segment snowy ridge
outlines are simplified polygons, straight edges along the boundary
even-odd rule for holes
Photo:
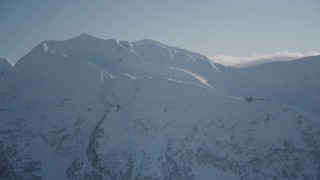
[[[10,64],[8,59],[6,58],[0,58],[0,77],[4,75],[6,73],[12,69],[12,68],[11,64]]]
[[[0,179],[81,179],[115,180],[131,179],[135,180],[146,179],[195,179],[291,179],[319,179],[320,125],[318,114],[296,108],[268,98],[271,94],[256,94],[249,90],[259,84],[253,77],[269,78],[262,73],[274,69],[274,65],[268,69],[268,65],[246,70],[230,69],[220,65],[212,66],[206,57],[181,49],[172,47],[150,40],[132,42],[99,39],[87,34],[64,41],[45,41],[41,43],[21,59],[9,74],[0,79],[0,168]],[[317,78],[311,79],[318,73],[310,71],[302,71],[313,82],[317,82]],[[294,66],[288,65],[279,69],[297,70],[301,65]],[[316,66],[309,61],[301,61],[304,67]],[[273,87],[273,92],[278,92],[278,85]],[[289,78],[293,74],[289,74],[284,77]],[[285,79],[293,83],[298,81]],[[311,87],[319,91],[317,86]]]
[[[320,71],[318,70],[320,67],[320,56],[305,57],[299,60],[287,62],[275,62],[244,68],[220,67],[224,69],[208,80],[217,86],[220,91],[240,97],[245,97],[250,96],[259,98],[270,99],[277,102],[297,107],[309,112],[318,113],[320,112]]]

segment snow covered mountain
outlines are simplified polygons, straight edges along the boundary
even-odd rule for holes
[[[287,62],[275,62],[244,68],[233,68],[231,67],[225,68],[212,78],[212,82],[218,86],[220,90],[233,95],[242,97],[251,96],[260,98],[271,99],[274,101],[284,104],[288,104],[313,113],[320,113],[320,60],[320,56],[312,56],[310,57],[306,57],[298,60]]]
[[[4,75],[6,73],[11,69],[12,69],[12,68],[11,64],[10,64],[8,59],[4,58],[0,58],[0,77]]]
[[[231,85],[223,81],[222,76],[226,76],[224,81],[235,80],[235,70],[211,62],[204,56],[181,49],[169,46],[150,40],[132,42],[99,39],[86,34],[64,41],[44,41],[19,60],[10,73],[0,79],[0,175],[1,179],[185,179],[320,179],[320,123],[318,114],[287,105],[280,101],[260,99],[245,99],[246,95],[264,99],[263,94],[244,94],[245,90],[240,90],[243,94],[232,91]]]

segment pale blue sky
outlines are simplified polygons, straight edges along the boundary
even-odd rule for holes
[[[105,39],[114,38],[131,41],[147,38],[162,42],[166,44],[180,47],[209,56],[215,56],[221,54],[239,56],[247,56],[257,53],[272,53],[285,50],[299,52],[320,51],[320,0],[192,0],[113,0],[0,0],[0,57],[6,57],[15,62],[43,40],[61,40],[68,39],[83,33],[87,33]]]

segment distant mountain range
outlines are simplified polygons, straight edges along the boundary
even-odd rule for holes
[[[0,157],[0,179],[131,179],[135,180],[150,179],[176,180],[249,179],[320,179],[320,56],[309,57],[289,62],[270,63],[244,68],[233,68],[214,63],[205,56],[182,49],[165,45],[149,39],[135,42],[119,41],[115,39],[105,40],[85,34],[63,41],[43,41],[18,61],[13,68],[0,61]]]

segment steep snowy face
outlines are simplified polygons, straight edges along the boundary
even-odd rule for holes
[[[123,60],[121,56],[122,52],[127,50],[120,45],[118,41],[114,39],[106,40],[99,39],[87,34],[83,34],[69,40],[63,41],[44,41],[43,43],[49,50],[58,54],[62,54],[79,60],[91,62],[93,64],[103,69],[104,69],[113,74],[124,71],[126,63],[120,62]]]
[[[166,46],[151,40],[145,40],[132,43],[124,41],[110,40],[101,40],[84,34],[78,37],[65,41],[44,41],[22,58],[9,75],[2,78],[0,90],[0,179],[71,179],[165,179],[209,179],[319,179],[320,155],[320,124],[318,115],[310,113],[269,100],[247,100],[226,95],[211,86],[209,73],[219,74],[224,66],[218,71],[209,64],[211,69],[200,71],[205,65],[205,57],[176,48]],[[171,63],[170,54],[176,52]],[[146,52],[153,54],[154,58]]]
[[[138,53],[141,57],[148,61],[162,66],[173,67],[187,70],[201,75],[205,77],[213,76],[217,73],[218,69],[208,58],[202,55],[178,48],[169,46],[163,44],[149,39],[141,40],[133,43],[133,47],[134,51]]]
[[[209,85],[207,82],[208,76],[217,72],[213,65],[210,64],[208,59],[204,56],[181,49],[167,46],[152,40],[143,40],[132,43],[125,41],[119,41],[115,39],[105,40],[99,39],[87,34],[83,34],[81,35],[66,41],[45,41],[33,49],[29,54],[38,51],[38,49],[48,51],[82,61],[89,62],[98,67],[106,71],[115,77],[124,74],[131,74],[138,77],[155,77],[178,79],[182,81],[213,89],[213,85]],[[172,55],[171,53],[175,53],[177,55]]]
[[[96,117],[99,113],[100,103],[106,88],[106,82],[113,78],[101,69],[87,62],[75,60],[46,50],[45,46],[39,46],[36,51],[23,57],[13,70],[11,76],[7,76],[2,81],[0,88],[1,95],[0,102],[0,108],[1,162],[0,166],[5,168],[0,175],[1,179],[37,179],[41,178],[46,179],[50,179],[54,176],[58,179],[66,179],[66,174],[61,172],[61,168],[66,170],[68,162],[76,156],[76,150],[81,152],[81,144],[88,140],[89,135],[85,133],[96,124]],[[84,133],[79,140],[73,137]],[[84,116],[89,119],[81,119]],[[71,132],[77,134],[69,134],[69,130]]]
[[[81,60],[88,61],[116,76],[120,73],[127,72],[143,75],[148,74],[153,74],[157,71],[158,75],[163,75],[163,71],[169,67],[184,69],[201,75],[202,76],[207,77],[213,74],[217,71],[207,58],[204,56],[181,49],[164,45],[158,42],[150,40],[143,40],[135,42],[119,41],[115,39],[105,40],[99,39],[87,34],[83,34],[81,35],[66,41],[44,41],[43,44],[45,44],[48,49],[56,53],[61,54]],[[153,70],[156,68],[161,70]]]
[[[0,77],[2,76],[10,70],[12,69],[12,68],[11,64],[10,64],[8,59],[4,58],[0,58]]]
[[[210,80],[218,87],[218,89],[229,94],[240,97],[246,97],[250,96],[258,98],[272,99],[274,101],[286,104],[300,108],[310,112],[316,113],[320,112],[320,56],[313,56],[300,59],[295,61],[270,63],[244,68],[226,68]]]

